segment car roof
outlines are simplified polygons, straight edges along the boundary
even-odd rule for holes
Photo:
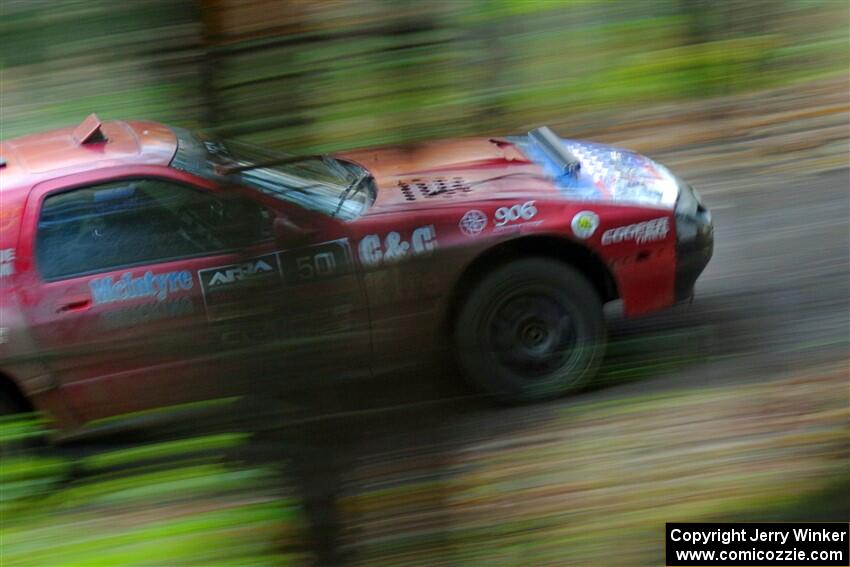
[[[0,167],[0,190],[5,191],[32,185],[44,180],[105,167],[136,164],[141,165],[168,165],[176,150],[177,142],[175,134],[167,126],[153,122],[141,121],[109,121],[101,123],[96,117],[90,116],[84,123],[78,126],[45,131],[0,142],[0,158],[6,163]],[[92,136],[92,131],[88,131],[88,137],[81,139],[79,129],[84,126],[93,126],[98,136]]]

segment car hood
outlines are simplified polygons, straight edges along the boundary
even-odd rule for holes
[[[378,192],[372,209],[404,207],[414,208],[456,204],[458,200],[482,200],[539,197],[583,201],[598,201],[673,209],[678,192],[678,181],[667,169],[648,158],[633,152],[605,145],[575,140],[561,140],[565,147],[579,160],[581,166],[577,175],[559,176],[556,166],[547,162],[545,157],[537,152],[526,136],[514,136],[505,138],[462,139],[347,152],[338,156],[362,165],[373,175]]]

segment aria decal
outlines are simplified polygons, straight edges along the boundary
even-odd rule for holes
[[[211,287],[218,285],[233,283],[263,273],[276,271],[266,260],[258,259],[252,261],[226,268],[215,272],[207,285]]]
[[[247,296],[241,294],[245,292],[244,283],[250,281],[280,281],[281,275],[277,253],[271,253],[248,259],[242,263],[219,266],[205,269],[198,271],[198,279],[200,284],[207,316],[211,320],[222,319],[238,315],[240,308],[240,302],[247,300]]]
[[[625,241],[634,240],[637,244],[641,244],[652,241],[663,240],[667,235],[669,228],[667,217],[659,217],[659,218],[607,230],[603,233],[601,241],[603,245],[615,244]]]
[[[459,227],[462,233],[468,236],[475,236],[481,233],[486,227],[488,223],[487,216],[482,212],[478,210],[468,210],[462,217],[459,222]]]
[[[576,237],[584,239],[590,238],[594,233],[598,227],[599,223],[599,218],[597,214],[591,211],[579,211],[573,218],[571,222],[571,227],[573,232]]]
[[[361,263],[367,267],[376,267],[380,265],[393,263],[401,260],[410,255],[422,255],[435,249],[437,245],[436,231],[434,225],[415,228],[411,235],[410,242],[403,240],[400,234],[394,231],[387,233],[382,241],[379,235],[367,235],[360,242],[358,248]]]

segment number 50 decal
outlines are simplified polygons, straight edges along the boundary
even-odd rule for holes
[[[516,204],[509,207],[500,207],[495,211],[496,226],[503,226],[509,223],[522,219],[527,221],[535,217],[538,211],[534,205],[535,201],[531,200],[521,204]]]
[[[314,279],[316,277],[325,277],[334,275],[336,268],[336,261],[332,252],[324,252],[309,256],[304,256],[296,258],[296,264],[298,271],[299,278],[302,280]]]
[[[315,281],[322,279],[351,274],[353,267],[348,239],[339,240],[326,242],[307,247],[278,252],[284,279],[288,284],[297,284]]]

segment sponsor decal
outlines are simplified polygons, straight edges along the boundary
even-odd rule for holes
[[[386,234],[383,239],[378,235],[369,235],[360,240],[358,250],[361,263],[367,267],[376,267],[382,265],[395,263],[411,255],[415,256],[425,254],[435,249],[438,244],[434,224],[416,228],[411,235],[410,242],[403,239],[399,233],[394,231]]]
[[[348,239],[344,238],[296,249],[274,252],[252,258],[245,262],[199,270],[198,274],[208,318],[215,320],[239,315],[249,297],[245,294],[256,288],[253,284],[261,283],[276,286],[285,284],[292,285],[314,282],[333,277],[343,276],[353,273],[352,256]],[[246,287],[247,282],[253,285]]]
[[[235,283],[262,274],[275,271],[271,264],[265,258],[261,257],[245,263],[217,268],[211,269],[215,270],[207,282],[205,282],[205,287],[213,287]],[[205,270],[201,272],[207,272],[211,270]]]
[[[500,227],[520,220],[530,221],[535,217],[538,211],[534,204],[536,201],[532,200],[521,204],[515,204],[511,206],[498,208],[495,212],[496,227]]]
[[[236,315],[241,307],[238,301],[246,299],[244,285],[248,282],[256,282],[269,281],[273,283],[281,281],[281,272],[277,253],[271,253],[252,258],[245,262],[198,270],[198,276],[208,316],[212,318],[219,318]]]
[[[598,227],[599,223],[599,218],[597,214],[591,211],[579,211],[573,218],[571,222],[571,227],[575,236],[579,238],[586,239],[592,236]]]
[[[0,249],[0,278],[11,276],[15,274],[15,268],[14,264],[15,260],[15,248]]]
[[[158,274],[148,271],[142,276],[134,277],[132,272],[126,272],[117,280],[113,280],[112,276],[91,280],[89,284],[94,304],[100,304],[124,301],[133,299],[151,297],[163,302],[172,293],[193,289],[193,281],[191,273],[186,270]]]
[[[468,236],[475,236],[481,233],[486,227],[488,223],[487,216],[479,210],[468,210],[461,218],[459,222],[459,227],[462,233]]]
[[[352,272],[353,267],[348,239],[342,239],[279,253],[281,267],[284,279],[287,283],[296,284],[311,282],[333,277],[347,275]]]
[[[104,312],[101,317],[105,327],[112,329],[127,327],[154,322],[160,320],[174,318],[193,314],[196,310],[193,301],[188,297],[180,297],[176,299],[153,303],[147,303],[124,309],[112,310]]]
[[[678,193],[677,184],[666,168],[639,154],[598,144],[583,142],[570,141],[565,143],[566,148],[581,162],[581,170],[588,178],[589,183],[584,184],[580,187],[572,187],[568,189],[586,199],[607,198],[601,194],[600,187],[607,189],[614,201],[628,202],[658,206],[672,206]]]
[[[435,228],[432,224],[427,226],[421,227],[415,229],[412,234],[412,241],[414,254],[423,254],[432,251],[437,248],[436,232]]]
[[[617,244],[621,242],[633,240],[638,244],[660,240],[666,238],[669,228],[667,217],[659,217],[659,218],[607,230],[603,233],[601,241],[603,245]]]

